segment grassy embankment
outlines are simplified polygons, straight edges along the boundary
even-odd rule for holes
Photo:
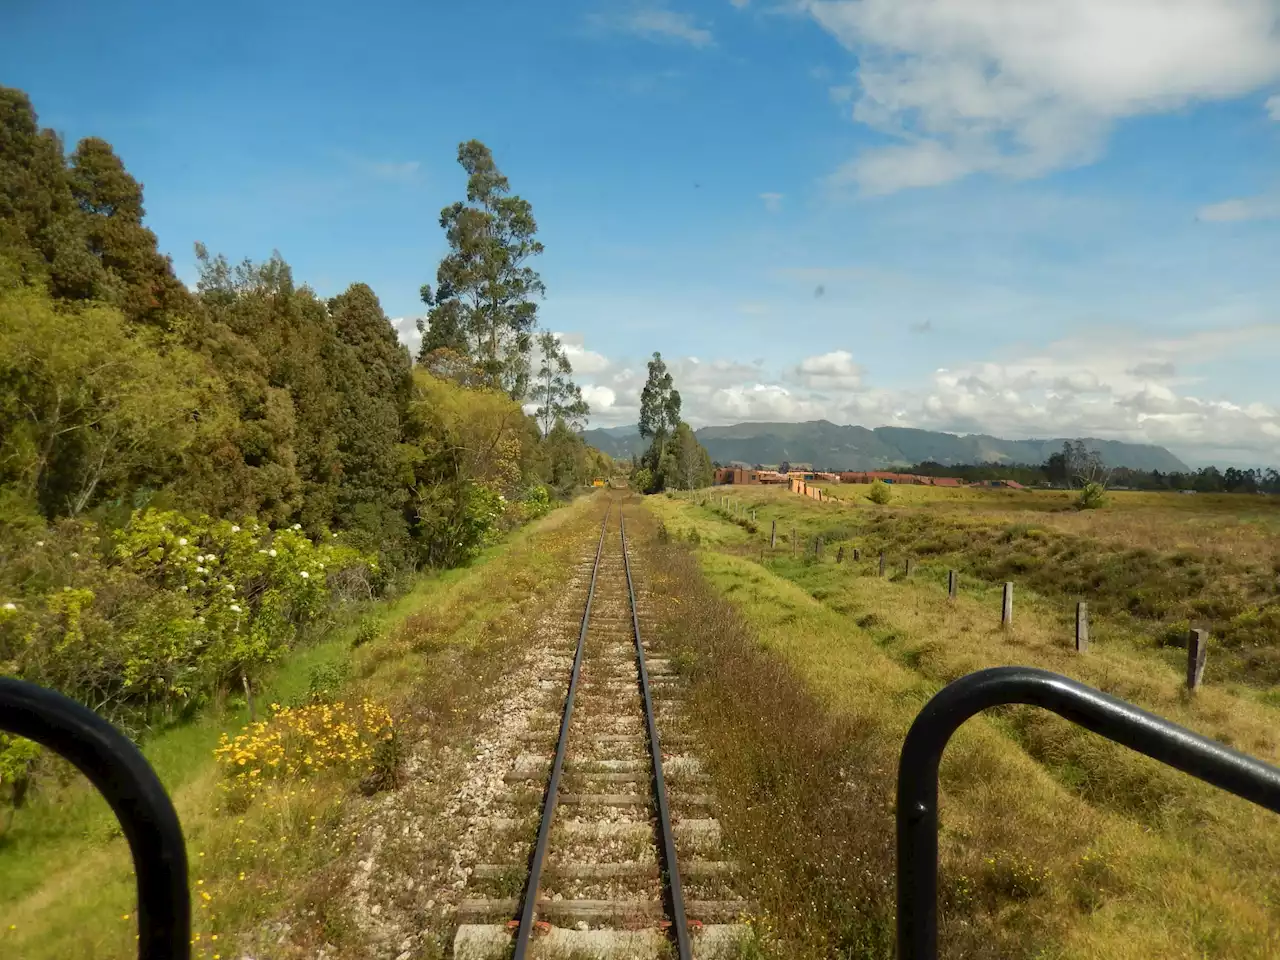
[[[275,957],[310,956],[324,943],[345,957],[363,954],[342,890],[347,878],[339,867],[362,838],[362,815],[373,801],[362,796],[350,771],[263,784],[245,810],[229,810],[213,752],[223,734],[236,735],[248,719],[243,709],[228,708],[153,737],[143,749],[175,801],[187,841],[192,881],[196,957],[233,957],[268,942]],[[370,609],[377,636],[356,647],[357,625],[335,631],[315,644],[295,651],[263,689],[262,703],[299,704],[316,692],[324,702],[357,702],[367,697],[385,705],[394,717],[402,750],[466,738],[491,684],[539,609],[556,592],[594,525],[592,500],[585,499],[553,513],[487,551],[468,567],[424,578],[406,595]],[[0,954],[32,960],[73,956],[128,957],[136,951],[132,869],[127,848],[109,808],[74,771],[60,785],[46,784],[0,837]]]
[[[1011,495],[922,491],[881,509],[866,503],[821,504],[776,490],[729,491],[758,510],[755,534],[708,508],[663,498],[649,501],[674,536],[698,533],[700,575],[670,559],[670,590],[697,595],[705,578],[713,590],[685,607],[678,629],[696,677],[700,654],[729,666],[700,676],[709,744],[741,744],[737,749],[712,747],[714,765],[743,801],[728,810],[730,834],[747,838],[740,853],[776,881],[762,896],[780,930],[813,943],[823,937],[855,955],[881,956],[892,898],[892,780],[902,737],[922,703],[945,682],[978,668],[1012,663],[1042,666],[1077,678],[1270,761],[1278,760],[1274,700],[1219,650],[1212,651],[1208,687],[1192,698],[1181,689],[1181,664],[1154,644],[1164,621],[1145,622],[1123,601],[1122,587],[1103,579],[1093,647],[1084,657],[1074,653],[1064,611],[1069,595],[1047,573],[1038,594],[1019,585],[1013,630],[999,629],[997,586],[975,581],[973,573],[1066,543],[1080,552],[1064,561],[1130,576],[1136,550],[1149,550],[1150,579],[1134,586],[1180,603],[1171,569],[1220,563],[1245,578],[1250,559],[1269,555],[1259,536],[1222,520],[1216,497],[1196,510],[1137,497],[1104,515],[1049,514],[1037,498],[1030,516]],[[1273,816],[1036,710],[1015,707],[967,723],[948,750],[942,774],[944,933],[952,954],[1044,957],[1269,957],[1280,953],[1280,825]],[[913,579],[875,577],[872,557],[883,547],[901,561],[907,545],[949,534],[958,538],[943,552],[911,551],[923,559]],[[776,516],[780,535],[825,536],[823,561],[792,560],[789,542],[761,565],[761,547]],[[1159,519],[1182,520],[1183,530],[1158,529],[1159,547],[1193,554],[1184,564],[1136,540]],[[947,604],[944,585],[947,566],[970,571],[958,603]],[[836,566],[833,555],[841,544],[864,550],[861,563]],[[1189,544],[1222,527],[1227,535],[1196,550]],[[1007,537],[1010,524],[1045,535]],[[755,639],[776,657],[762,660]],[[839,904],[865,904],[853,916]],[[1132,505],[1142,520],[1118,515]],[[800,830],[806,839],[775,842]]]

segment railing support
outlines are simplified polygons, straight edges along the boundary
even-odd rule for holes
[[[975,714],[993,706],[1019,703],[1042,707],[1107,738],[1280,814],[1280,770],[1147,712],[1131,704],[1063,676],[1035,668],[1001,667],[974,672],[947,685],[926,704],[908,731],[900,757],[897,800],[897,928],[898,960],[936,960],[937,946],[938,769],[943,750],[956,729]]]
[[[137,876],[138,960],[186,960],[190,954],[190,899],[185,846],[177,814],[161,782],[138,748],[112,725],[85,706],[55,691],[13,678],[0,678],[0,729],[37,742],[72,762],[107,800],[118,819],[129,844]]]

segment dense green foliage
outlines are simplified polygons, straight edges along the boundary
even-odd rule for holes
[[[103,139],[86,138],[67,156],[55,133],[41,129],[25,93],[0,87],[0,671],[57,687],[134,727],[190,709],[227,688],[250,690],[256,676],[337,600],[369,599],[405,570],[463,563],[500,533],[545,511],[610,467],[581,437],[586,408],[554,336],[541,425],[523,411],[540,280],[523,262],[541,250],[530,206],[514,196],[482,143],[463,143],[458,157],[469,174],[468,204],[454,204],[441,218],[451,250],[440,266],[428,335],[451,360],[415,368],[374,292],[362,282],[327,300],[296,280],[283,257],[234,263],[197,245],[199,280],[193,292],[178,280],[143,221],[142,189]]]

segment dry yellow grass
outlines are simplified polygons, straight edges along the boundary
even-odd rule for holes
[[[949,749],[943,768],[942,848],[952,910],[974,910],[973,897],[984,898],[997,926],[1037,939],[1035,956],[1047,958],[1266,957],[1280,956],[1280,819],[1038,711],[1017,707],[966,724]],[[743,612],[764,642],[799,669],[832,709],[874,729],[886,752],[896,752],[908,725],[929,693],[951,679],[986,666],[1013,664],[1041,666],[1079,679],[1275,763],[1280,712],[1246,692],[1210,686],[1192,699],[1182,691],[1176,668],[1127,644],[1097,645],[1086,657],[1074,654],[1056,611],[1040,601],[1018,602],[1013,631],[1000,631],[992,593],[967,594],[952,608],[935,581],[886,581],[832,562],[808,564],[782,559],[762,568],[742,529],[679,501],[651,498],[655,510],[673,532],[695,526],[709,549],[700,552],[706,574]],[[744,493],[764,515],[766,505],[797,526],[816,517],[825,525],[855,507],[817,504],[766,490]],[[872,775],[891,776],[891,766]]]

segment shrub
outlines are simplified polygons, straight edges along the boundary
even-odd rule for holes
[[[370,617],[366,617],[359,624],[352,642],[353,648],[357,648],[378,639],[381,633],[377,619]]]
[[[1106,504],[1106,489],[1101,483],[1089,482],[1082,487],[1075,504],[1078,509],[1098,509]]]
[[[888,504],[892,498],[892,492],[889,485],[878,479],[873,482],[867,495],[868,499],[877,504],[882,505]]]
[[[376,572],[378,564],[332,539],[313,542],[296,527],[275,531],[249,519],[242,525],[202,518],[192,521],[172,511],[136,511],[123,529],[103,538],[94,524],[67,521],[6,564],[5,578],[26,588],[20,600],[0,604],[0,671],[61,690],[125,725],[148,722],[154,710],[187,709],[276,660],[306,625],[320,617],[330,601],[329,577],[359,566]]]

